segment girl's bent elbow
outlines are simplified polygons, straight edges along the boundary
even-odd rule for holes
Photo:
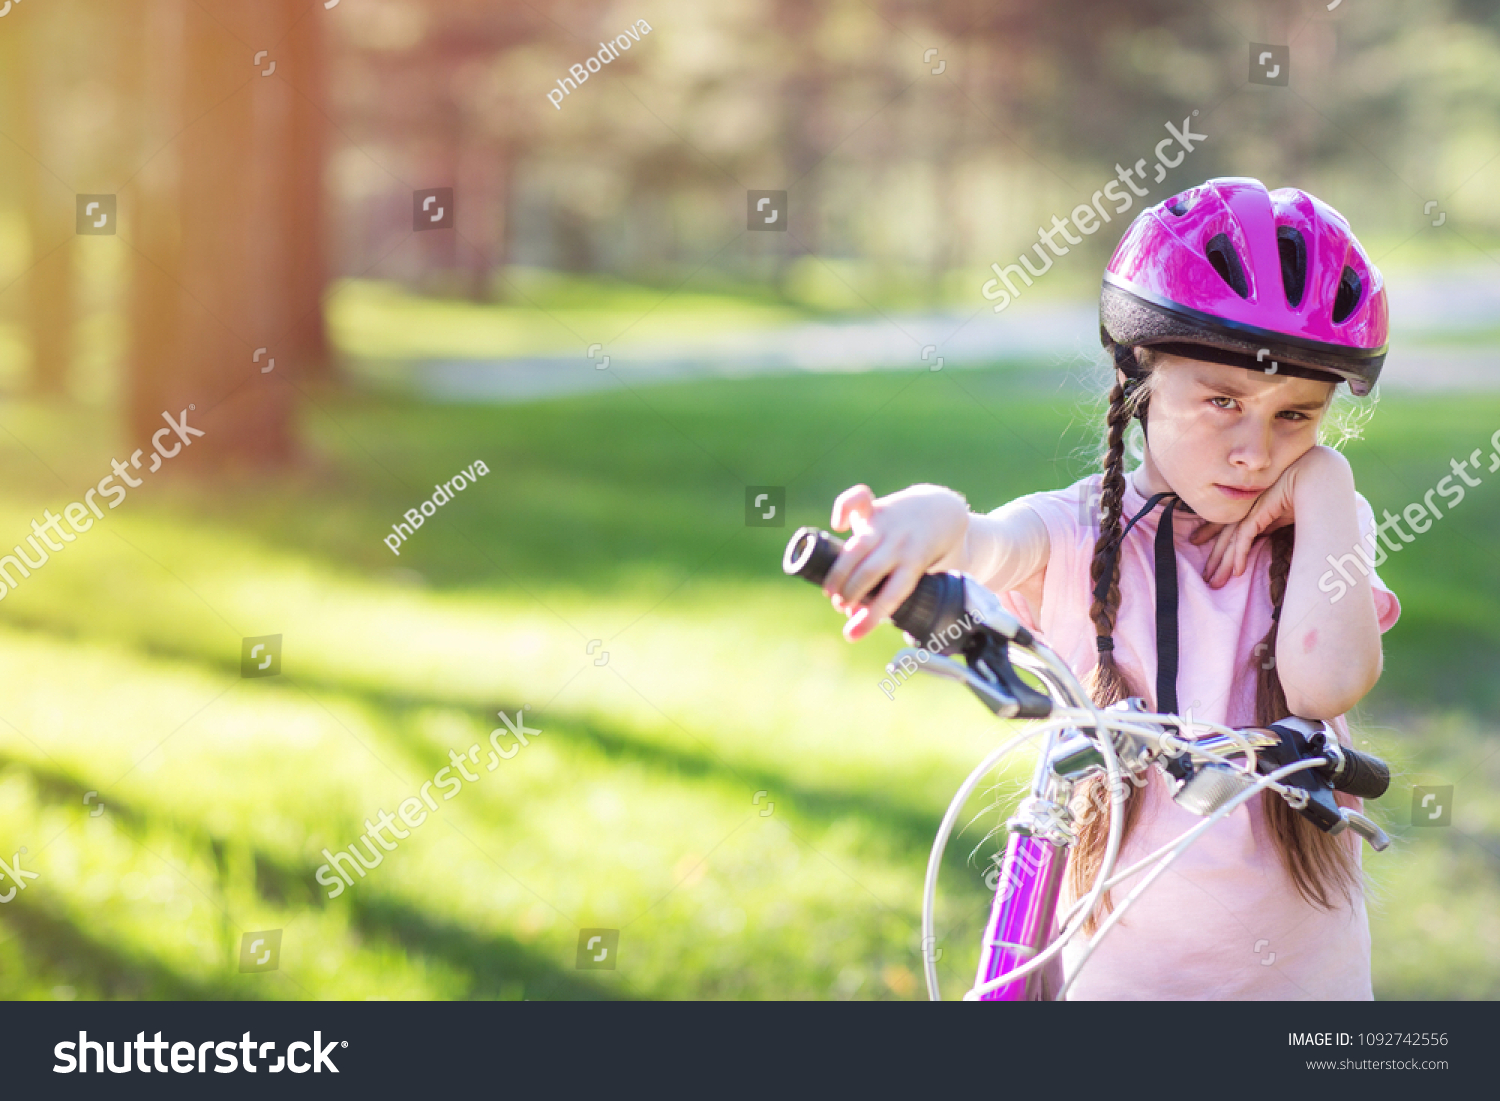
[[[1283,683],[1288,709],[1293,714],[1310,720],[1329,720],[1346,713],[1356,707],[1374,685],[1379,675],[1378,661],[1373,668],[1366,670],[1357,669],[1349,670],[1342,676],[1327,676],[1319,678],[1317,682],[1304,685]]]
[[[1358,697],[1348,698],[1325,694],[1301,696],[1288,693],[1287,705],[1290,714],[1313,721],[1329,721],[1345,713],[1358,702]]]

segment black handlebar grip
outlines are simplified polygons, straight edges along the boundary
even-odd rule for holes
[[[964,610],[963,581],[948,574],[928,574],[921,578],[913,591],[891,615],[892,623],[918,640],[929,639],[952,624],[962,621]],[[788,544],[783,557],[783,572],[821,586],[844,546],[844,541],[816,528],[806,527],[795,532]],[[878,594],[885,582],[883,578],[867,594],[866,601]],[[953,647],[937,647],[937,652],[946,652]]]
[[[844,546],[844,541],[812,527],[803,527],[796,531],[786,547],[783,558],[783,570],[787,575],[801,577],[814,584],[821,586]]]
[[[1379,798],[1388,790],[1390,782],[1390,769],[1383,760],[1342,745],[1341,749],[1345,760],[1345,768],[1331,784],[1336,790],[1361,798],[1372,799]]]

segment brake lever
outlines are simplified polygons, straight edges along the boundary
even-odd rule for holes
[[[986,625],[975,630],[965,645],[963,652],[970,665],[988,676],[991,686],[1001,690],[1016,702],[1017,708],[1012,716],[1022,718],[1045,718],[1051,714],[1053,703],[1048,695],[1035,689],[1021,678],[1011,663],[1009,656],[1009,639]]]
[[[1341,822],[1328,832],[1335,835],[1347,828],[1352,829],[1367,840],[1374,851],[1381,852],[1388,848],[1391,840],[1376,823],[1361,813],[1348,808],[1340,807]]]
[[[1330,836],[1335,836],[1351,828],[1368,841],[1375,852],[1384,851],[1390,844],[1389,838],[1377,824],[1361,813],[1341,805],[1337,802],[1331,780],[1322,769],[1311,769],[1289,776],[1284,781],[1288,786],[1301,789],[1307,794],[1306,804],[1297,811]],[[1279,744],[1266,750],[1267,760],[1261,771],[1269,771],[1298,761],[1322,758],[1332,768],[1337,762],[1327,751],[1325,734],[1317,730],[1303,730],[1312,726],[1304,720],[1289,718],[1268,728],[1279,737]]]
[[[1015,717],[1021,708],[1021,702],[1004,692],[1002,688],[986,680],[980,675],[956,660],[914,647],[905,647],[894,656],[897,661],[907,659],[917,662],[919,671],[923,671],[964,684],[996,715],[1003,718]],[[925,660],[919,655],[926,654]]]
[[[1336,834],[1352,823],[1341,813],[1346,809],[1337,804],[1331,784],[1319,769],[1301,771],[1287,777],[1283,782],[1287,787],[1303,790],[1307,797],[1304,805],[1295,809],[1324,833]],[[1258,765],[1260,772],[1268,773],[1299,761],[1315,759],[1327,760],[1300,727],[1300,721],[1293,719],[1270,725],[1269,730],[1278,736],[1278,744],[1262,751]]]

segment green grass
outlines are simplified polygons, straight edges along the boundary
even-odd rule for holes
[[[0,844],[42,877],[0,912],[0,995],[12,997],[438,998],[665,997],[908,997],[920,991],[919,897],[927,849],[950,792],[1002,732],[944,684],[911,682],[890,702],[876,687],[896,632],[849,648],[819,594],[779,576],[779,552],[792,525],[825,522],[833,494],[859,480],[883,493],[919,480],[953,485],[981,508],[1080,476],[1092,430],[1073,395],[1001,370],[702,382],[511,407],[430,407],[329,393],[299,410],[309,462],[275,483],[200,480],[181,457],[2,601],[0,656],[8,675],[0,726]],[[1499,996],[1500,806],[1494,788],[1500,474],[1382,569],[1406,610],[1387,640],[1387,676],[1362,709],[1365,735],[1404,770],[1380,814],[1404,840],[1366,862],[1383,894],[1373,916],[1378,992],[1391,997]],[[0,410],[0,535],[7,543],[100,478],[125,444],[96,412],[13,403]],[[1500,425],[1500,397],[1386,400],[1349,457],[1376,511],[1415,500]],[[330,902],[313,878],[322,847],[341,848],[471,745],[480,745],[478,775],[350,890]],[[971,974],[987,896],[982,880],[991,810],[950,850],[940,907],[945,981],[953,992]],[[426,523],[395,557],[380,540],[392,522],[477,458],[492,471]],[[543,734],[491,773],[484,766],[496,710],[527,704]],[[1406,826],[1412,784],[1455,784],[1454,829]],[[238,675],[242,637],[284,634],[284,675],[256,681]],[[744,486],[787,485],[788,528],[744,527]],[[280,970],[242,975],[236,965],[243,931],[284,929]],[[578,930],[621,928],[618,971],[575,970]],[[1025,775],[1019,764],[998,793],[1012,798]],[[108,808],[91,817],[89,790]]]
[[[518,280],[517,301],[486,303],[412,295],[394,284],[349,279],[335,287],[329,298],[329,326],[332,339],[346,354],[364,359],[455,358],[500,358],[533,355],[584,354],[586,344],[622,341],[656,343],[783,324],[802,316],[802,311],[785,302],[735,295],[661,289],[599,280],[538,278]]]

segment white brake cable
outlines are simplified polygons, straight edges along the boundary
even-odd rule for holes
[[[1136,875],[1156,861],[1162,859],[1189,833],[1198,828],[1198,823],[1126,869],[1109,878],[1106,884],[1106,890],[1110,890]],[[1194,755],[1238,768],[1238,763],[1217,756],[1211,753],[1199,752]],[[1074,914],[1086,899],[1079,899],[1070,907],[1061,920],[1066,923]],[[1269,784],[1269,789],[1283,794],[1287,791],[1278,783]],[[1299,788],[1294,790],[1305,795]]]
[[[932,946],[936,944],[934,916],[936,886],[942,855],[964,804],[985,774],[1009,753],[1029,741],[1059,728],[1091,725],[1095,731],[1106,729],[1133,731],[1151,737],[1160,737],[1160,732],[1142,724],[1170,725],[1189,737],[1196,728],[1224,735],[1237,744],[1248,760],[1243,763],[1232,762],[1213,753],[1194,750],[1192,741],[1184,739],[1176,744],[1197,758],[1221,762],[1244,772],[1255,769],[1255,747],[1238,730],[1202,720],[1188,721],[1180,716],[1135,712],[1105,715],[1091,704],[1083,708],[1055,708],[1048,719],[989,754],[965,781],[951,802],[933,844],[924,885],[922,943],[924,972],[930,1000],[941,1000]],[[1170,844],[1116,877],[1112,876],[1123,834],[1123,814],[1112,813],[1104,857],[1092,890],[1069,910],[1064,919],[1068,926],[1040,954],[1011,971],[970,990],[964,997],[968,1001],[1035,971],[1056,956],[1079,931],[1105,891],[1161,857]],[[1124,803],[1123,774],[1111,738],[1100,737],[1096,743],[1105,759],[1105,778],[1110,790],[1121,794],[1111,802]],[[1222,817],[1222,812],[1195,829],[1188,843],[1206,826]],[[1245,797],[1265,789],[1269,782],[1251,787]],[[1068,980],[1058,997],[1072,984]],[[1127,908],[1134,895],[1121,906]],[[1092,943],[1084,959],[1093,952]],[[1227,809],[1240,805],[1232,801]]]
[[[983,777],[1011,752],[1053,729],[1071,725],[1071,719],[1054,719],[1037,725],[1011,739],[989,754],[973,769],[949,804],[930,853],[924,884],[922,927],[922,945],[924,969],[930,1000],[940,1000],[939,987],[932,948],[935,944],[934,914],[936,885],[946,845],[964,805]]]
[[[1104,891],[1103,877],[1113,870],[1123,838],[1123,814],[1112,812],[1104,857],[1101,862],[1101,875],[1095,886],[1083,900],[1086,906],[1060,934],[1043,950],[1031,959],[969,991],[964,996],[964,1000],[977,1000],[983,994],[1013,982],[1041,968],[1060,953],[1085,924],[1087,914],[1093,911]],[[1110,785],[1110,790],[1121,793],[1118,798],[1112,798],[1112,803],[1124,804],[1124,781],[1118,780],[1122,772],[1111,739],[1103,739],[1097,744],[1106,757],[1106,778],[1113,777],[1119,782]],[[1096,710],[1092,715],[1095,721],[1103,718]],[[1105,720],[1098,723],[1095,729],[1108,725]],[[1073,725],[1080,725],[1075,719]]]
[[[1034,672],[1064,689],[1082,706],[1054,710],[1055,717],[1084,716],[1095,735],[1095,743],[1104,759],[1107,789],[1111,792],[1112,809],[1104,852],[1095,885],[1086,897],[1084,910],[1041,953],[1011,971],[984,984],[987,989],[1011,982],[1038,969],[1055,957],[1080,930],[1104,895],[1104,882],[1113,870],[1123,839],[1123,814],[1114,812],[1123,808],[1126,797],[1122,770],[1112,737],[1105,736],[1113,724],[1095,703],[1068,666],[1050,649],[1023,649],[1019,650],[1025,666],[1038,665]],[[972,989],[965,996],[965,1000],[977,999],[981,994]]]
[[[1066,946],[1086,922],[1086,915],[1093,912],[1104,892],[1154,859],[1160,859],[1173,842],[1125,873],[1111,877],[1117,859],[1123,831],[1123,815],[1112,811],[1109,838],[1094,888],[1074,905],[1063,918],[1064,929],[1041,953],[1013,970],[984,983],[966,993],[965,1000],[976,1000],[984,994],[1023,977],[1047,963]],[[1167,719],[1182,728],[1184,721],[1177,716],[1158,716],[1131,712],[1138,722],[1120,721],[1111,714],[1108,718],[1095,711],[1092,720],[1104,720],[1094,729],[1132,730],[1155,739],[1161,732],[1137,724],[1142,720],[1151,722],[1159,718]],[[1244,748],[1252,765],[1255,759],[1253,746],[1237,731],[1206,722],[1191,724],[1227,734]],[[1120,774],[1111,739],[1103,739],[1097,744],[1110,759],[1106,768],[1106,781]],[[1193,756],[1238,767],[1235,763],[1210,752],[1195,750]],[[936,990],[935,968],[929,979],[929,992]],[[1110,790],[1123,792],[1123,782],[1108,786]],[[1075,717],[1068,725],[1082,725]],[[1112,803],[1123,804],[1123,798],[1112,799]],[[924,920],[929,912],[924,898]],[[1076,709],[1078,714],[1090,714],[1082,709]]]
[[[1163,747],[1164,751],[1186,752],[1195,757],[1228,765],[1242,771],[1253,773],[1257,762],[1257,750],[1242,731],[1197,718],[1190,723],[1181,716],[1157,714],[1145,712],[1111,712],[1105,722],[1114,730],[1131,731],[1154,738],[1161,738],[1161,731],[1152,730],[1151,726],[1175,726],[1184,736],[1179,738],[1173,734],[1171,744]],[[1240,763],[1224,758],[1213,752],[1201,749],[1197,740],[1192,737],[1194,730],[1221,735],[1236,743],[1238,751],[1246,755],[1247,761]]]
[[[935,943],[933,920],[936,884],[942,854],[962,806],[984,775],[1005,755],[1026,741],[1059,728],[1093,725],[1095,730],[1109,725],[1097,708],[1056,708],[1049,719],[992,753],[972,772],[951,802],[933,846],[924,887],[923,916],[923,941],[924,971],[931,1000],[941,1000],[932,947]],[[1081,916],[1038,956],[992,981],[998,984],[1013,981],[1041,967],[1060,951],[1082,926],[1085,919]],[[1113,813],[1101,873],[1112,871],[1122,839],[1124,816]],[[1098,744],[1106,760],[1106,775],[1120,778],[1121,768],[1111,740],[1106,738]],[[1089,913],[1103,893],[1103,876],[1085,900],[1090,903]],[[1123,792],[1123,781],[1113,785],[1113,790]]]
[[[1051,733],[1072,725],[1078,714],[1098,718],[1090,702],[1090,710],[1055,708],[1048,718],[989,754],[969,776],[951,801],[934,841],[924,882],[922,921],[922,945],[924,976],[930,999],[941,1000],[933,950],[936,941],[934,916],[936,884],[946,846],[963,806],[985,774],[1016,748],[1043,735],[1049,735],[1046,745],[1051,746]],[[989,684],[958,662],[943,656],[931,655],[923,670],[965,683],[983,697],[1000,700]],[[1039,666],[1033,671],[1056,692],[1070,694],[1054,669],[1039,657],[1026,664]],[[1058,663],[1069,677],[1072,673]]]
[[[1175,848],[1127,897],[1104,921],[1077,962],[1071,975],[1059,990],[1056,1000],[1063,1000],[1084,967],[1105,936],[1121,919],[1132,903],[1141,896],[1204,831],[1255,795],[1275,784],[1284,777],[1295,772],[1325,765],[1326,761],[1316,758],[1294,762],[1258,779],[1256,783],[1232,798],[1202,822],[1185,833],[1175,844]]]
[[[1116,885],[1167,854],[1167,850],[1181,843],[1184,850],[1209,826],[1252,795],[1269,787],[1280,787],[1276,782],[1281,772],[1257,781],[1239,800],[1228,804],[1208,820],[1192,828],[1180,837],[1118,875],[1113,875],[1114,857],[1107,851],[1108,860],[1102,862],[1093,890],[1072,906],[1062,919],[1067,927],[1042,954],[1013,971],[972,988],[965,996],[965,1000],[973,1000],[1034,970],[1059,952],[1078,931],[1104,891]],[[1114,729],[1130,729],[1130,722],[1116,722],[1112,716],[1105,722]],[[1196,756],[1238,766],[1214,754],[1199,751]],[[1132,894],[1115,913],[1122,915],[1137,895]],[[1217,729],[1233,735],[1238,733],[1211,723],[1194,724]],[[1295,771],[1318,762],[1300,763],[1284,771]],[[1059,991],[1059,1000],[1072,982],[1070,978]],[[1112,814],[1111,832],[1121,815]],[[1168,865],[1181,853],[1174,853],[1166,860]],[[1081,960],[1074,973],[1074,978],[1083,965]],[[1246,742],[1245,746],[1253,755],[1253,748]],[[1102,937],[1102,928],[1093,943]],[[1092,945],[1084,958],[1092,954]],[[1142,730],[1154,735],[1156,731]]]

